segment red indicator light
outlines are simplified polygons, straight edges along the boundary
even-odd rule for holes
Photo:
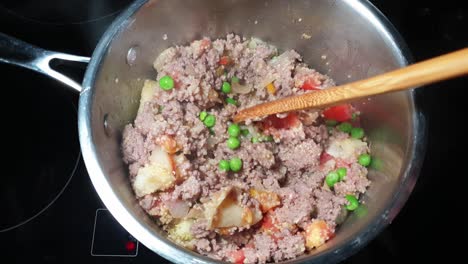
[[[136,246],[134,242],[132,241],[128,241],[125,246],[127,250],[128,251],[132,251],[134,250]]]

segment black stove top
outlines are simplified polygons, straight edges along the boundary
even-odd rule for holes
[[[7,263],[124,263],[168,263],[139,243],[116,222],[102,204],[91,183],[81,158],[78,139],[76,111],[78,96],[55,81],[26,69],[0,64],[2,84],[3,139],[4,153],[2,180],[0,187],[1,204],[0,229],[1,260]],[[419,180],[410,199],[391,225],[361,251],[348,259],[344,263],[382,263],[431,262],[442,257],[446,261],[462,256],[462,244],[455,241],[466,241],[468,221],[463,193],[467,176],[462,165],[466,156],[462,139],[463,103],[462,89],[468,87],[467,77],[429,86],[420,92],[418,100],[428,120],[429,130],[428,151]],[[90,56],[102,33],[119,12],[129,4],[130,0],[41,0],[0,0],[0,31],[44,48],[85,56]],[[423,0],[403,1],[373,0],[374,4],[392,21],[408,43],[416,61],[464,47],[468,45],[468,9],[460,7],[455,0],[439,1],[433,4]],[[79,78],[82,71],[73,73]]]

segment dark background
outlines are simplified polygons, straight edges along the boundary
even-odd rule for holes
[[[140,244],[138,258],[110,258],[90,256],[92,231],[96,209],[103,207],[92,186],[81,161],[73,178],[61,176],[70,172],[79,153],[75,112],[78,96],[54,81],[33,72],[0,63],[0,74],[2,81],[2,128],[4,152],[9,158],[3,161],[5,180],[8,175],[33,175],[16,180],[25,182],[34,181],[35,189],[28,191],[29,195],[48,200],[40,190],[49,190],[56,193],[70,180],[61,197],[47,210],[32,221],[14,230],[0,233],[0,245],[3,252],[0,261],[16,260],[12,263],[26,263],[32,261],[36,263],[144,263],[149,262],[160,263],[165,262]],[[467,244],[468,230],[466,179],[468,175],[467,168],[465,115],[466,98],[464,92],[468,87],[468,81],[466,77],[429,86],[418,92],[418,103],[425,114],[429,130],[426,158],[416,187],[405,206],[390,226],[365,248],[344,263],[386,263],[435,262],[439,259],[445,262],[460,262]],[[115,16],[129,1],[64,1],[55,0],[33,1],[14,1],[0,0],[0,31],[47,49],[56,50],[79,55],[90,56],[100,36]],[[405,39],[416,61],[421,60],[466,47],[468,43],[468,8],[461,6],[464,1],[384,0],[373,0],[374,4],[388,17]],[[7,197],[2,195],[2,208]],[[7,219],[6,215],[0,212],[0,217]],[[52,180],[43,175],[53,175]]]
[[[426,116],[428,125],[428,140],[426,156],[420,176],[413,192],[404,208],[378,240],[389,233],[397,243],[399,250],[382,259],[381,263],[404,262],[434,262],[441,260],[445,263],[463,262],[463,250],[467,244],[468,228],[466,224],[468,220],[464,198],[466,191],[467,178],[459,169],[465,165],[468,156],[465,151],[467,145],[463,138],[464,129],[460,129],[464,118],[464,100],[468,83],[468,78],[465,77],[428,86],[419,93],[418,102]],[[371,1],[388,17],[405,39],[416,61],[418,61],[468,46],[468,12],[466,1],[423,1],[419,0],[405,1],[383,1]],[[356,258],[365,257],[365,252],[356,254]],[[399,257],[400,253],[404,258]]]

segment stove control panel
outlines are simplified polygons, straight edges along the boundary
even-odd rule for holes
[[[96,211],[94,227],[91,248],[91,255],[98,257],[136,257],[138,253],[139,242],[124,229],[115,219],[107,209],[97,209]]]

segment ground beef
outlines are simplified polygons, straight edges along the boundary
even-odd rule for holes
[[[282,223],[286,223],[299,224],[310,221],[312,214],[314,210],[314,198],[312,192],[313,189],[308,188],[306,184],[302,182],[299,182],[294,185],[282,188],[279,190],[282,200],[282,206],[274,211],[274,215],[276,218],[276,220]]]
[[[338,196],[334,195],[332,191],[325,189],[315,189],[314,194],[317,200],[316,205],[317,212],[316,213],[318,219],[322,219],[328,222],[333,226],[335,225],[334,223],[340,212],[342,207],[346,202],[345,198]]]
[[[367,168],[360,165],[354,162],[349,168],[346,178],[346,182],[341,182],[337,183],[334,187],[335,192],[341,194],[347,194],[359,192],[360,193],[364,193],[366,189],[370,184],[370,182],[367,177]]]
[[[181,198],[185,200],[194,200],[200,195],[201,191],[201,187],[200,182],[196,177],[192,176],[191,176],[181,184],[175,187],[173,194],[173,199]]]
[[[279,157],[280,159],[287,168],[291,170],[299,170],[307,168],[314,169],[319,163],[319,159],[322,152],[322,148],[318,145],[317,145],[313,139],[309,139],[301,142],[296,145],[290,146],[292,145],[280,146]]]
[[[211,250],[211,245],[209,240],[204,238],[197,240],[196,244],[196,248],[198,252],[208,254]]]
[[[207,221],[202,219],[198,220],[191,226],[191,231],[195,238],[202,238],[209,237],[209,236],[212,232],[209,231],[207,227]]]
[[[125,127],[123,133],[122,149],[124,160],[127,164],[130,164],[130,169],[129,169],[131,177],[135,176],[138,170],[147,160],[148,155],[148,151],[145,147],[145,137],[133,127],[134,126],[130,124]]]
[[[309,92],[301,88],[307,82],[319,90],[335,85],[330,78],[308,67],[296,51],[290,50],[280,53],[275,47],[257,39],[248,40],[230,33],[225,39],[210,40],[206,38],[195,41],[187,46],[175,46],[164,51],[155,59],[156,79],[145,82],[138,112],[134,122],[124,127],[122,143],[123,160],[128,165],[131,183],[134,189],[145,187],[145,192],[138,198],[140,206],[151,215],[174,242],[216,260],[250,263],[278,262],[295,258],[321,246],[308,237],[316,226],[323,228],[318,234],[332,234],[347,202],[345,196],[351,194],[357,196],[365,192],[370,183],[367,177],[367,168],[357,163],[358,155],[369,152],[368,144],[362,140],[350,139],[350,135],[330,126],[325,125],[321,110],[304,110],[289,114],[283,114],[264,120],[249,120],[241,124],[240,147],[233,150],[225,144],[230,136],[227,132],[234,114],[240,109],[287,96]],[[242,169],[236,172],[220,170],[219,163],[235,157],[242,159]],[[347,168],[347,175],[340,181],[329,187],[325,181],[327,174],[341,167]],[[168,75],[175,81],[172,90],[160,89],[159,80]],[[201,117],[202,111],[216,119],[214,127],[207,127]],[[227,94],[221,91],[223,82],[230,82],[232,91]],[[229,98],[236,100],[234,104],[225,102]],[[353,121],[353,125],[359,125],[359,121]]]
[[[277,248],[277,246],[274,240],[271,236],[264,234],[259,234],[254,236],[254,242],[255,250],[253,250],[249,255],[246,251],[246,263],[253,263],[257,262],[261,263],[265,263],[271,260],[272,254]]]
[[[276,262],[288,259],[292,259],[298,256],[303,254],[305,250],[304,241],[304,237],[300,234],[296,234],[294,235],[290,235],[286,236],[285,235],[283,239],[278,240],[277,244],[278,248],[274,253],[273,251],[273,258]]]
[[[155,200],[155,197],[152,195],[145,195],[139,202],[140,206],[144,209],[148,211],[152,208]]]

